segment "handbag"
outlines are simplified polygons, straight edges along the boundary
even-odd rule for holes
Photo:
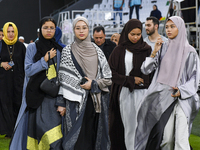
[[[48,74],[48,70],[50,65],[50,60],[52,60],[53,62],[54,68],[55,66],[56,73],[56,77],[52,79],[49,80],[47,77],[40,85],[40,89],[45,93],[49,95],[50,95],[50,96],[55,98],[58,94],[59,89],[60,85],[60,83],[58,77],[58,72],[57,72],[54,60],[52,59],[50,59],[50,52],[48,52],[49,59],[48,60],[48,68],[46,72],[46,74]]]

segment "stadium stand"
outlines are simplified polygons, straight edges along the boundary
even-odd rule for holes
[[[105,29],[106,33],[106,38],[110,38],[113,33],[120,33],[123,28],[124,24],[129,20],[129,9],[128,4],[129,0],[124,0],[123,11],[122,19],[122,23],[120,23],[120,18],[117,11],[113,11],[113,0],[100,0],[102,1],[97,0],[89,2],[88,0],[80,0],[76,3],[72,5],[80,5],[84,3],[89,3],[94,2],[91,7],[88,7],[84,9],[81,9],[74,6],[74,7],[68,10],[67,9],[59,13],[58,18],[58,26],[62,29],[63,33],[63,35],[62,40],[64,44],[67,44],[73,41],[73,32],[71,27],[71,23],[73,19],[74,19],[78,16],[83,16],[87,18],[89,22],[90,26],[90,35],[92,35],[93,28],[98,25],[102,25]],[[169,13],[170,4],[171,0],[142,0],[142,8],[139,12],[140,16],[140,20],[143,24],[144,23],[146,19],[150,14],[153,8],[153,5],[156,4],[158,8],[161,12],[163,17],[162,20],[164,21],[160,21],[159,33],[163,35],[165,34],[164,32],[164,28],[165,20],[169,15],[168,11]],[[191,30],[190,23],[188,25],[188,35],[189,35],[188,39],[195,41],[194,39],[191,39],[190,35],[190,28]],[[179,7],[179,10],[175,11],[174,15],[178,15],[181,16],[181,10]],[[113,17],[115,13],[116,14],[116,18],[115,20],[116,24],[114,27],[113,21],[114,23]],[[199,32],[196,32],[197,42],[195,43],[199,43],[198,38],[199,40]],[[136,18],[135,8],[133,12],[132,18]],[[175,5],[178,7],[180,6],[175,2],[179,0],[173,0]],[[145,38],[146,34],[146,33],[144,29],[142,34]],[[196,27],[195,31],[199,30]],[[197,48],[199,47],[197,44]]]

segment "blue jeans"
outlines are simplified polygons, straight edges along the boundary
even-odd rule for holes
[[[132,15],[134,7],[136,8],[136,14],[138,21],[139,19],[139,9],[140,5],[134,5],[130,7],[129,18],[130,19],[132,19]]]
[[[120,24],[122,24],[122,13],[121,12],[123,11],[119,9],[121,8],[114,8],[114,12],[115,11],[122,11],[119,13],[117,12],[117,13],[114,13],[114,19],[113,17],[114,22],[113,22],[115,25],[115,14],[117,15],[118,13],[120,17]]]

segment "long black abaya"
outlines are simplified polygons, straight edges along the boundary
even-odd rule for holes
[[[10,137],[12,134],[15,123],[20,107],[22,99],[22,95],[24,76],[24,63],[25,53],[26,49],[23,43],[17,41],[14,45],[7,45],[3,40],[2,42],[2,47],[0,55],[0,62],[10,62],[10,57],[8,49],[11,51],[15,50],[14,51],[12,58],[14,62],[14,66],[9,70],[6,70],[2,67],[0,67],[0,123],[0,134],[5,134]]]

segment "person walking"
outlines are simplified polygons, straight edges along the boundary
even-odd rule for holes
[[[59,67],[60,61],[60,54],[63,48],[56,42],[54,38],[56,26],[56,23],[53,18],[47,16],[41,19],[39,26],[40,27],[39,38],[35,43],[30,43],[27,48],[25,59],[25,79],[23,91],[23,98],[22,103],[15,127],[14,134],[10,144],[10,150],[39,149],[43,149],[62,150],[61,144],[63,135],[61,131],[61,117],[57,109],[56,103],[57,97],[53,97],[49,94],[41,90],[40,86],[42,82],[46,79],[53,80],[57,77],[57,72]],[[49,67],[47,66],[49,62]]]
[[[60,97],[59,97],[57,102],[58,110],[63,117],[63,130],[64,136],[62,145],[64,150],[92,150],[96,149],[103,150],[110,150],[110,142],[108,134],[108,113],[109,93],[108,86],[111,85],[111,71],[104,54],[102,50],[95,44],[91,42],[91,38],[89,34],[89,24],[87,19],[83,17],[77,17],[73,22],[73,28],[75,36],[75,41],[71,44],[67,46],[63,49],[62,54],[59,72],[59,78],[61,85],[59,93]]]
[[[193,121],[199,110],[199,97],[197,93],[199,82],[199,76],[200,70],[199,61],[199,57],[195,49],[188,43],[185,24],[182,18],[177,16],[173,16],[168,19],[166,23],[166,33],[168,37],[168,41],[164,43],[162,38],[158,38],[153,51],[149,57],[147,57],[142,66],[141,69],[144,74],[148,74],[156,69],[154,77],[151,84],[148,89],[138,114],[138,124],[136,132],[135,146],[135,150],[139,150],[143,149],[150,150],[154,149],[169,150],[190,150],[189,139]]]
[[[142,24],[139,20],[135,19],[130,19],[126,24],[122,31],[118,46],[114,50],[109,59],[109,64],[112,71],[112,81],[110,102],[109,113],[109,132],[111,143],[111,149],[116,150],[134,150],[135,131],[137,124],[137,113],[143,98],[148,87],[151,82],[150,75],[145,75],[141,72],[140,68],[142,64],[146,57],[148,57],[151,53],[151,47],[147,43],[143,41],[142,32]]]
[[[15,24],[11,22],[6,22],[3,28],[3,32],[4,36],[2,42],[2,46],[0,49],[0,121],[1,119],[0,128],[0,134],[5,134],[7,135],[5,136],[10,138],[12,136],[14,127],[20,107],[22,99],[22,94],[24,78],[24,62],[26,49],[24,45],[20,42],[18,40],[18,30]]]

